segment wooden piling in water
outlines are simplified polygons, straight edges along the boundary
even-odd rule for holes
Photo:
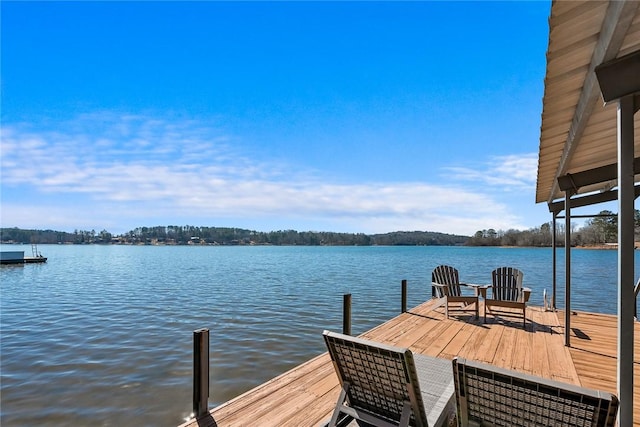
[[[404,279],[401,282],[401,313],[405,313],[407,310],[407,281],[408,280]]]
[[[208,413],[209,381],[209,330],[205,328],[194,331],[194,351],[193,388],[193,412],[195,417],[199,417]]]
[[[351,294],[344,294],[343,297],[343,334],[347,335],[351,335]]]

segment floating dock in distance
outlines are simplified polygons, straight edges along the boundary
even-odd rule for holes
[[[0,264],[15,264],[38,263],[43,263],[47,261],[47,258],[40,255],[28,257],[24,257],[24,251],[0,251]]]

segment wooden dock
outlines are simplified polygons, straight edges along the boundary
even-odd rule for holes
[[[605,391],[616,394],[617,350],[617,316],[580,312],[571,317],[571,348],[564,347],[564,312],[545,312],[540,306],[527,309],[527,329],[523,330],[521,321],[503,323],[488,316],[487,325],[468,316],[445,319],[443,309],[435,299],[410,310],[361,335],[362,337],[393,345],[410,348],[413,352],[448,359],[459,356],[534,375]],[[327,353],[325,353],[211,410],[208,416],[184,423],[181,427],[210,426],[317,426],[329,419],[338,396],[338,381]],[[640,427],[640,322],[635,323],[634,426]]]

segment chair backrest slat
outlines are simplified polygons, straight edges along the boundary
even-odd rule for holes
[[[501,267],[496,269],[492,273],[492,289],[493,299],[505,301],[520,301],[522,293],[523,272],[513,267]]]
[[[449,295],[454,296],[461,296],[461,291],[459,283],[459,275],[458,270],[453,267],[446,265],[440,265],[435,268],[432,273],[432,282],[450,286],[448,286]],[[445,296],[438,294],[438,290],[436,290],[436,296],[440,297]]]
[[[615,395],[520,373],[477,362],[466,360],[462,358],[453,358],[453,365],[456,400],[462,426],[485,423],[497,426],[515,426],[565,425],[580,427],[614,427],[619,403]]]

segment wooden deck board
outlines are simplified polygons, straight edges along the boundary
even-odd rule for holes
[[[436,319],[430,326],[430,328],[423,328],[428,331],[423,335],[422,339],[416,342],[412,347],[413,350],[418,353],[428,355],[433,357],[437,357],[442,349],[445,347],[453,334],[457,333],[461,326],[455,322],[443,322]],[[435,341],[440,339],[440,345]]]
[[[255,415],[254,411],[261,409],[268,412],[278,407],[273,404],[275,398],[280,395],[291,396],[299,385],[313,384],[327,377],[332,378],[336,376],[327,353],[325,353],[235,398],[217,407],[215,419],[218,425],[243,425],[235,422]],[[334,384],[338,385],[337,377]]]
[[[512,365],[512,358],[514,350],[516,332],[514,328],[509,327],[505,327],[503,331],[502,338],[496,350],[494,360],[489,362],[490,363],[496,366],[511,369]]]
[[[610,392],[617,395],[617,317],[612,315],[603,315],[583,312],[579,312],[571,317],[571,347],[567,349],[569,351],[582,386]],[[634,341],[634,426],[640,426],[640,322],[635,322]],[[564,327],[564,313],[557,316]]]
[[[545,333],[551,330],[544,326],[544,312],[537,310],[529,310],[529,314],[531,322],[531,326],[534,333],[531,334],[532,338],[531,342],[532,348],[538,349],[533,359],[532,372],[538,376],[543,376],[545,373],[550,374],[551,370],[551,364],[549,358],[548,342],[545,338]]]
[[[408,347],[414,352],[449,359],[460,356],[551,379],[616,393],[617,316],[579,312],[571,317],[571,348],[564,347],[564,312],[546,312],[540,307],[527,308],[527,328],[523,330],[521,322],[489,318],[487,324],[470,316],[454,316],[445,320],[444,307],[438,307],[436,302],[429,301],[362,334],[366,338],[393,345]],[[339,393],[338,381],[327,353],[325,353],[211,410],[209,416],[183,423],[182,427],[211,426],[316,426],[330,418]],[[640,346],[640,323],[636,323],[634,403],[634,427],[640,427]]]

